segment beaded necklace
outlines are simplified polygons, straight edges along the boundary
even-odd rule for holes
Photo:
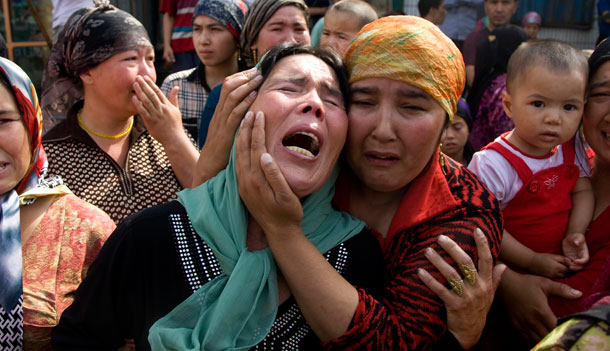
[[[123,132],[119,134],[115,135],[107,135],[99,133],[96,132],[87,127],[84,123],[81,116],[82,109],[80,109],[77,114],[77,117],[79,125],[86,131],[94,135],[102,138],[111,139],[118,139],[123,137],[130,133],[132,129],[134,121],[134,120],[133,116],[130,121],[129,127]]]

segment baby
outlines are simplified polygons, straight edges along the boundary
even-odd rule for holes
[[[501,202],[505,223],[500,258],[512,268],[555,279],[562,278],[570,271],[582,270],[589,256],[584,234],[592,217],[594,201],[590,182],[588,178],[589,170],[582,142],[575,135],[581,121],[585,102],[588,71],[587,60],[580,51],[567,44],[557,41],[543,40],[521,44],[509,60],[507,72],[507,87],[503,94],[503,106],[506,113],[514,122],[515,126],[513,130],[502,135],[473,156],[469,169],[476,173]]]
[[[333,5],[326,13],[320,40],[320,47],[326,49],[333,51],[342,57],[352,40],[363,26],[379,18],[373,7],[363,0],[341,0]]]

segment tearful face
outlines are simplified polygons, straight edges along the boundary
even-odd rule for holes
[[[278,164],[288,183],[297,196],[304,197],[319,189],[327,180],[331,172],[344,144],[347,130],[347,117],[337,78],[332,69],[317,57],[305,53],[286,57],[278,62],[259,90],[258,96],[251,107],[251,112],[263,111],[265,116],[265,126],[266,148]]]

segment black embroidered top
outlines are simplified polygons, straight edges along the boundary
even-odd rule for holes
[[[150,350],[147,339],[150,326],[169,312],[204,284],[221,274],[221,269],[211,249],[194,230],[182,205],[176,200],[141,212],[126,219],[111,236],[90,268],[87,276],[77,291],[75,301],[63,314],[59,324],[53,331],[53,346],[58,350],[114,350],[120,347],[126,339],[134,339],[137,350]],[[381,251],[376,240],[366,229],[360,233],[324,254],[327,260],[351,283],[375,295],[382,286],[383,272]],[[311,350],[320,349],[319,341],[307,324],[293,298],[291,298],[279,306],[278,314],[269,334],[253,350]]]
[[[11,311],[5,311],[1,305],[0,307],[0,350],[5,351],[21,351],[23,347],[23,296],[20,296],[19,301]]]

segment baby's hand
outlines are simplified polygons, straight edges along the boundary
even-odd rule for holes
[[[562,242],[562,249],[565,256],[570,259],[569,269],[575,271],[583,269],[585,264],[589,261],[589,256],[588,249],[586,244],[585,235],[582,233],[571,233],[566,235],[566,236]]]
[[[540,253],[535,253],[529,265],[528,270],[533,274],[553,279],[563,278],[569,270],[570,260],[569,258],[559,255]]]

